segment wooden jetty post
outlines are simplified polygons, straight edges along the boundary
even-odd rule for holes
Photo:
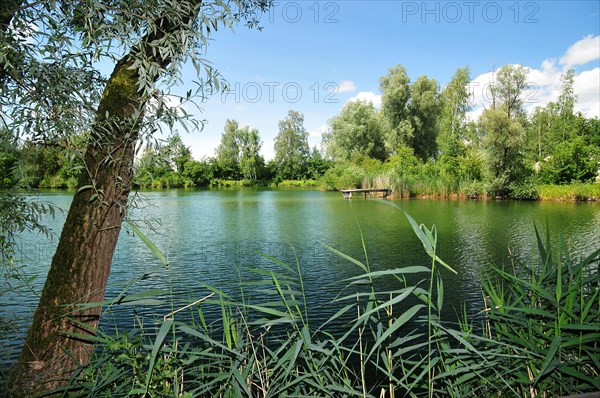
[[[382,188],[384,189],[354,189],[340,190],[340,191],[343,195],[344,199],[351,199],[354,193],[364,193],[364,198],[366,198],[368,193],[370,195],[373,193],[383,193],[382,197],[385,198],[391,194],[391,190],[387,188]]]

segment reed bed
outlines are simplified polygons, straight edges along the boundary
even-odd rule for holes
[[[110,334],[98,331],[96,339],[98,350],[91,364],[74,376],[68,387],[53,393],[77,397],[378,397],[552,397],[600,390],[600,282],[599,277],[600,249],[582,259],[572,258],[564,241],[551,242],[549,236],[544,242],[536,229],[537,255],[527,264],[512,264],[509,269],[493,266],[481,278],[485,307],[476,319],[470,318],[465,308],[460,323],[449,322],[444,311],[444,286],[441,273],[456,272],[437,255],[437,229],[419,224],[400,209],[412,227],[429,259],[428,263],[378,271],[369,261],[368,237],[361,237],[362,258],[354,258],[331,247],[327,248],[357,270],[357,276],[343,280],[344,288],[333,304],[338,310],[328,319],[317,323],[309,317],[300,262],[290,265],[268,256],[272,268],[251,267],[240,269],[239,293],[235,297],[212,285],[196,300],[176,309],[171,296],[171,311],[163,316],[156,327],[145,326],[141,321],[130,331],[119,330]],[[157,299],[155,291],[129,296],[123,295],[103,305],[107,307],[125,304],[148,304]],[[395,278],[396,288],[383,291],[377,288],[379,278]],[[138,229],[137,232],[167,267],[166,259]],[[209,309],[217,309],[221,315],[210,323],[206,315]],[[345,319],[342,328],[333,333],[327,326]]]

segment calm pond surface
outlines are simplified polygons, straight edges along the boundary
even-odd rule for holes
[[[238,267],[253,266],[276,270],[278,266],[260,254],[271,256],[295,268],[297,259],[303,275],[311,318],[326,319],[337,311],[330,303],[345,285],[344,279],[359,274],[358,267],[327,249],[328,245],[360,260],[365,259],[361,241],[362,230],[371,269],[376,270],[430,263],[402,212],[383,202],[394,203],[407,211],[417,222],[438,227],[438,254],[458,271],[457,276],[444,272],[446,308],[459,308],[466,302],[471,313],[477,313],[481,307],[479,276],[490,263],[510,265],[512,261],[530,262],[535,247],[534,223],[544,232],[547,224],[554,239],[560,233],[568,239],[572,251],[578,256],[588,254],[600,246],[600,203],[517,202],[511,201],[463,201],[364,199],[343,200],[341,193],[296,190],[245,189],[241,190],[171,190],[140,193],[131,217],[140,222],[162,220],[156,232],[145,231],[170,260],[170,271],[162,270],[135,284],[129,292],[141,292],[151,289],[172,289],[177,301],[176,306],[190,303],[208,294],[206,283],[230,293],[237,292]],[[115,298],[132,279],[141,277],[149,270],[160,266],[160,262],[141,240],[124,229],[115,254],[106,298]],[[31,283],[34,291],[41,291],[65,215],[60,215],[54,220],[48,220],[56,235],[51,241],[41,236],[23,236],[20,240],[22,259],[28,273],[41,275]],[[18,337],[0,343],[4,361],[16,354],[37,300],[35,293],[23,291],[18,295],[0,297],[0,317],[20,316]],[[134,327],[130,311],[115,310],[105,324],[125,328]],[[50,192],[39,195],[39,201],[49,201],[67,210],[73,193]],[[169,312],[168,308],[146,307],[138,310],[150,319],[160,318]]]

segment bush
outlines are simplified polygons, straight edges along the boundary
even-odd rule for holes
[[[276,185],[277,187],[286,188],[315,188],[319,186],[318,182],[315,180],[308,179],[310,180],[283,180],[277,183]]]
[[[586,145],[583,137],[578,136],[559,145],[557,145],[552,155],[548,160],[541,163],[539,174],[541,180],[548,184],[567,184],[575,182],[588,182],[593,181],[597,174],[600,160],[600,149],[592,145]]]
[[[514,185],[511,188],[511,192],[510,194],[511,198],[519,200],[538,200],[540,196],[538,190],[537,184],[532,181],[528,181],[523,183]]]
[[[477,199],[484,198],[486,195],[485,183],[482,181],[475,180],[468,182],[466,181],[461,184],[459,189],[462,196],[466,197],[470,199]]]
[[[355,165],[348,163],[339,164],[328,170],[320,181],[321,186],[326,190],[331,190],[352,189],[361,187],[361,184],[366,175],[365,171],[361,168]]]

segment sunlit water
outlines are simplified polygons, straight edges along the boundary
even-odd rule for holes
[[[359,273],[358,267],[328,250],[327,245],[366,263],[361,234],[364,239],[368,261],[372,270],[388,269],[410,265],[429,265],[429,261],[402,212],[388,203],[397,204],[419,222],[429,226],[436,225],[438,232],[438,254],[459,273],[443,272],[445,291],[445,308],[452,313],[466,303],[471,314],[476,314],[481,308],[481,290],[478,278],[490,263],[510,266],[514,262],[530,262],[535,245],[534,224],[545,233],[547,224],[553,237],[561,233],[568,241],[574,254],[580,257],[600,247],[600,205],[593,203],[516,202],[510,201],[365,200],[360,198],[344,200],[340,193],[294,190],[245,189],[241,190],[172,190],[141,193],[130,216],[141,226],[145,221],[155,224],[156,232],[143,229],[169,259],[169,270],[160,269],[160,262],[140,239],[124,229],[115,254],[107,291],[107,298],[115,298],[133,280],[158,267],[159,271],[132,286],[129,293],[158,289],[173,290],[175,308],[207,296],[209,284],[235,296],[241,268],[248,267],[277,270],[279,266],[265,257],[270,256],[295,268],[298,263],[303,276],[311,321],[317,324],[337,311],[331,303],[347,283],[343,280]],[[40,275],[31,283],[34,293],[40,291],[57,242],[64,216],[59,215],[55,220],[47,220],[56,235],[51,241],[42,236],[25,235],[20,238],[20,260],[28,273]],[[17,331],[1,342],[2,362],[17,355],[38,297],[32,292],[22,291],[18,294],[0,296],[0,316],[9,319],[17,318]],[[104,322],[106,327],[130,328],[134,326],[130,310],[115,309]],[[73,193],[58,192],[39,194],[39,200],[51,202],[67,210]],[[149,323],[169,313],[170,306],[137,308]],[[396,280],[383,281],[382,288],[398,287]],[[221,313],[208,311],[208,318],[217,319]],[[249,275],[241,271],[243,279]]]

